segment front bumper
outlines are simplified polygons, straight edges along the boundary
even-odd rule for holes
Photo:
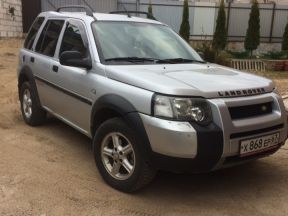
[[[278,150],[276,149],[255,156],[244,158],[239,158],[239,146],[240,140],[252,138],[258,136],[262,136],[276,132],[280,132],[279,147],[286,142],[287,134],[287,118],[282,100],[277,94],[273,93],[268,94],[237,98],[211,99],[210,102],[213,115],[214,123],[204,127],[190,122],[184,122],[165,120],[142,114],[140,114],[153,152],[153,166],[159,166],[160,169],[167,169],[178,172],[186,171],[199,172],[204,172],[219,168],[236,164],[249,160],[269,155]],[[228,107],[238,105],[242,106],[266,102],[273,101],[273,112],[270,114],[238,120],[231,119]]]

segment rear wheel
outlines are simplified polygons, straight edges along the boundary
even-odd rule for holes
[[[119,190],[126,192],[132,192],[141,188],[150,182],[156,174],[155,170],[148,166],[148,165],[141,154],[139,147],[140,142],[137,140],[137,136],[133,132],[121,118],[114,118],[103,123],[97,131],[93,141],[93,145],[95,160],[100,173],[105,181],[111,186]]]
[[[21,87],[20,92],[21,111],[24,120],[28,125],[35,126],[42,124],[45,121],[46,117],[46,113],[43,109],[37,102],[35,91],[31,86],[29,82],[24,82]]]

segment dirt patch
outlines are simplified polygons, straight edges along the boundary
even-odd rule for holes
[[[274,81],[280,94],[285,95],[287,95],[288,93],[288,76],[287,79],[274,79]]]
[[[288,215],[288,189],[287,185],[288,173],[288,147],[284,146],[279,152],[271,157],[241,166],[212,173],[197,175],[179,175],[160,172],[151,185],[135,194],[126,194],[116,191],[105,184],[101,178],[95,166],[91,150],[91,143],[89,139],[57,120],[51,119],[44,125],[40,127],[29,127],[24,124],[20,114],[17,93],[16,70],[18,48],[23,45],[21,40],[0,40],[0,53],[16,53],[16,55],[0,56],[0,64],[4,66],[0,73],[0,212],[1,216],[11,215],[16,216],[43,215],[123,215],[150,216],[197,215],[201,216],[208,215],[218,216],[227,215],[243,216],[250,215],[257,216]]]
[[[9,56],[10,57],[17,56],[13,53],[12,53],[6,52],[8,53],[4,53],[4,56]]]
[[[288,93],[288,72],[286,71],[259,71],[257,72],[250,72],[257,75],[265,77],[274,81],[278,91],[281,95],[287,95]]]

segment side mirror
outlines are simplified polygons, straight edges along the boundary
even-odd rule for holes
[[[68,66],[79,67],[89,69],[93,68],[92,67],[92,62],[89,54],[88,57],[83,57],[81,53],[77,51],[65,51],[61,53],[59,60],[60,60],[60,64],[63,65]]]

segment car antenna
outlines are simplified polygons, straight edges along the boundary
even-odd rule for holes
[[[125,12],[126,12],[128,17],[131,18],[131,15],[123,3],[122,0],[121,1],[119,0],[119,2],[122,6],[123,7]]]

